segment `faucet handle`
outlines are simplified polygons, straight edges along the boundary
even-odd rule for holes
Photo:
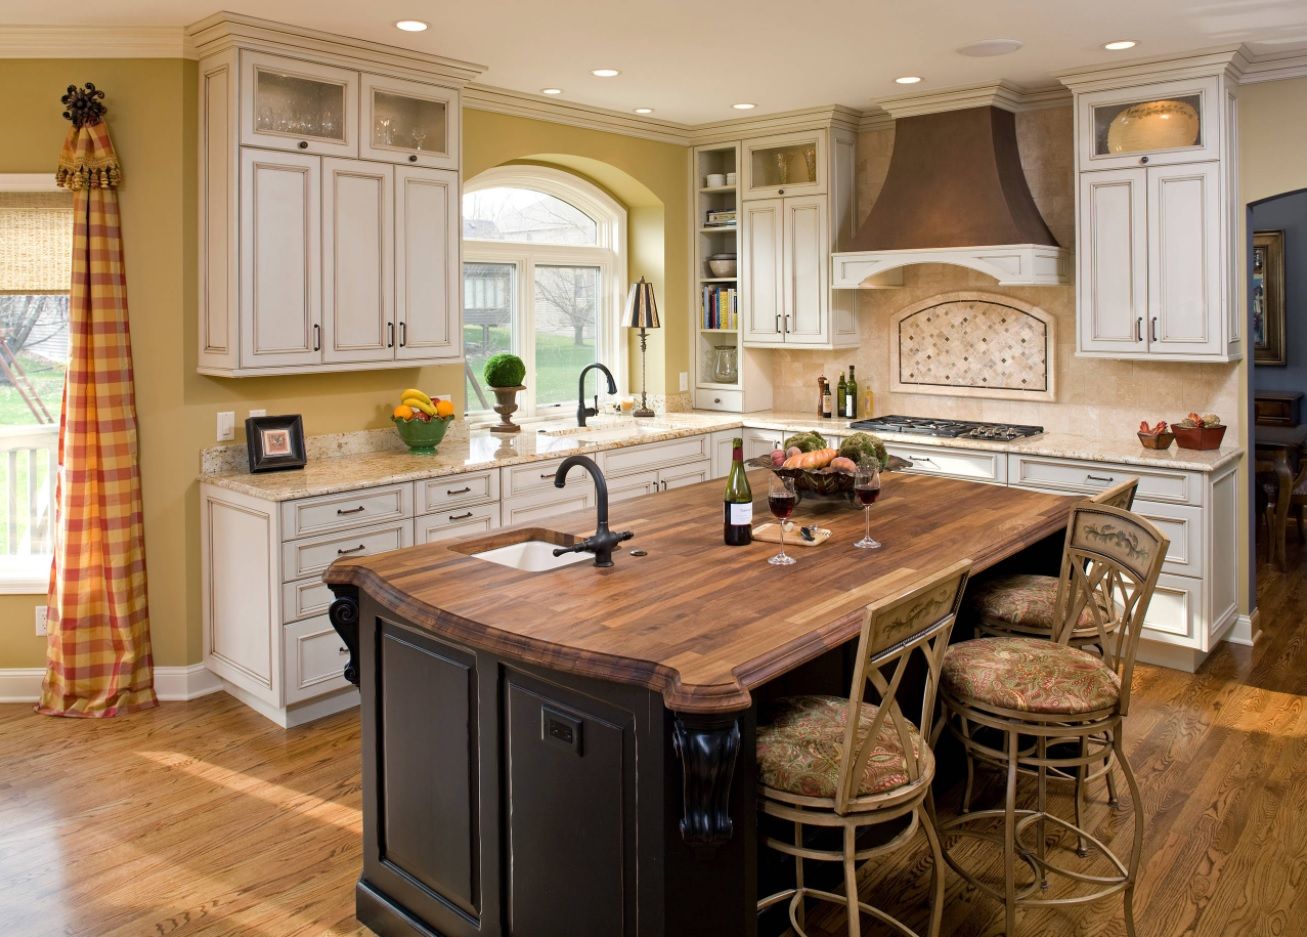
[[[629,540],[634,537],[634,531],[624,531],[617,534],[617,541],[620,542]]]
[[[581,552],[586,552],[589,545],[589,539],[578,541],[578,542],[569,546],[556,548],[552,552],[554,557],[558,557],[568,553]]]

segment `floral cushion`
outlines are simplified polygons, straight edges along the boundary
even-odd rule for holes
[[[970,586],[967,595],[968,606],[984,620],[996,624],[1011,623],[1046,630],[1051,634],[1061,624],[1054,618],[1059,579],[1052,576],[1019,574],[993,578]],[[1082,610],[1077,628],[1094,628],[1092,613],[1087,608]]]
[[[846,698],[813,695],[781,698],[762,713],[766,723],[758,725],[756,742],[756,758],[762,784],[769,788],[809,797],[835,798],[849,705]],[[909,780],[902,746],[897,732],[887,718],[869,758],[857,791],[862,796],[883,793],[905,785]],[[865,733],[878,712],[875,704],[862,703],[859,718]],[[913,726],[910,731],[914,753],[920,753],[922,744],[917,730]]]
[[[1120,681],[1118,675],[1094,655],[1062,644],[1038,638],[1001,637],[977,639],[960,643],[948,649],[942,668],[940,689],[956,699],[1009,710],[1043,714],[1080,714],[1111,707],[1119,699]]]

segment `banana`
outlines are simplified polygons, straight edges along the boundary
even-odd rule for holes
[[[428,406],[432,406],[433,402],[429,396],[421,390],[413,388],[403,390],[400,398],[406,401],[410,398],[423,402]]]
[[[418,410],[430,416],[435,416],[437,411],[431,403],[418,399],[410,397],[405,397],[402,402],[403,404]]]

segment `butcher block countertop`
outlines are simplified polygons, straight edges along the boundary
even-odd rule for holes
[[[749,708],[751,689],[856,637],[865,605],[913,587],[925,577],[968,557],[976,573],[1064,529],[1074,498],[921,475],[886,474],[881,498],[871,509],[871,531],[885,548],[869,552],[851,546],[862,535],[863,512],[844,502],[802,502],[792,519],[801,524],[816,522],[834,532],[828,543],[815,548],[793,547],[796,565],[776,568],[766,563],[777,545],[757,542],[741,549],[723,546],[721,480],[613,504],[609,526],[636,533],[614,556],[614,567],[600,570],[587,561],[544,572],[524,572],[467,555],[525,539],[551,539],[562,544],[594,530],[594,510],[551,517],[526,538],[523,528],[503,530],[471,540],[439,542],[374,556],[337,560],[324,576],[329,585],[353,585],[391,612],[456,644],[478,647],[522,662],[660,691],[669,710],[719,714]],[[767,522],[766,472],[751,472],[755,525]],[[637,547],[648,556],[630,556]]]

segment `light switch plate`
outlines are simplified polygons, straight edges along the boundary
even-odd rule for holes
[[[221,411],[217,413],[216,428],[216,439],[219,441],[228,441],[234,439],[234,431],[235,415],[234,411]]]
[[[688,372],[679,372],[679,389],[682,393],[688,391]]]
[[[47,623],[48,615],[48,605],[39,605],[34,608],[35,628],[35,632],[36,636],[46,636],[48,633]]]

